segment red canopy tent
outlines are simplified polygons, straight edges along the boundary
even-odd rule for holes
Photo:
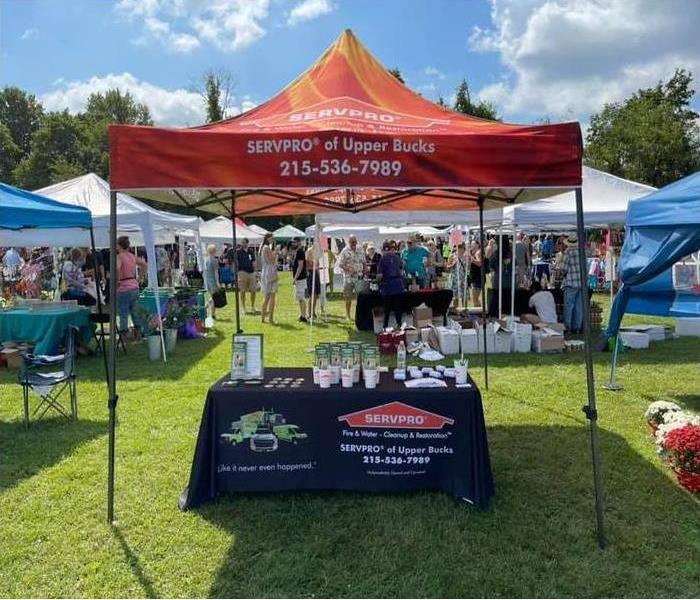
[[[332,210],[355,212],[379,208],[383,210],[466,210],[526,201],[576,189],[579,208],[582,212],[581,183],[582,140],[579,124],[517,125],[485,120],[459,114],[439,106],[414,93],[386,70],[347,29],[314,65],[272,99],[250,111],[230,119],[198,127],[182,129],[119,125],[110,126],[110,181],[112,190],[127,191],[142,198],[180,204],[210,212],[232,216],[309,214]],[[587,357],[589,394],[588,414],[591,424],[597,500],[599,487],[592,363],[589,343]],[[597,501],[599,537],[602,545],[602,507]],[[579,251],[583,253],[582,218]],[[584,327],[590,331],[586,309]],[[112,388],[110,406],[117,395]]]

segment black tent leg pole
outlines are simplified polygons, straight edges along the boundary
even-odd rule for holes
[[[115,434],[117,397],[116,390],[116,355],[118,334],[116,321],[117,283],[118,276],[117,269],[116,243],[117,233],[117,193],[111,190],[110,195],[110,328],[110,356],[109,397],[108,401],[109,415],[108,469],[108,493],[107,520],[110,525],[114,524],[114,491],[115,469]]]
[[[102,319],[103,309],[101,294],[101,287],[102,279],[97,259],[93,227],[91,225],[90,232],[91,247],[93,255],[93,260],[95,267],[95,276],[97,295],[97,301],[98,313],[100,316],[100,321],[99,323],[101,335],[102,350],[106,380],[108,389],[108,395],[110,390],[109,383],[109,370],[106,345],[105,344],[104,323]]]
[[[585,337],[585,353],[588,397],[588,404],[583,407],[583,411],[589,421],[590,431],[596,511],[597,534],[599,548],[604,549],[606,545],[604,523],[599,444],[598,439],[596,399],[595,394],[592,350],[587,276],[585,246],[585,233],[583,215],[583,203],[582,192],[580,188],[575,190],[576,200],[578,249],[580,267],[581,289],[580,299]]]
[[[479,213],[480,235],[481,257],[481,283],[482,305],[482,324],[484,355],[484,365],[485,387],[488,391],[488,364],[487,345],[486,322],[486,304],[485,275],[485,253],[484,237],[483,214],[483,198],[479,197]]]
[[[235,200],[236,192],[232,190],[231,195],[231,210],[232,236],[234,263],[233,283],[235,298],[235,311],[236,333],[243,333],[240,324],[239,288],[238,279],[238,268],[237,245],[236,222],[235,224],[236,217]]]

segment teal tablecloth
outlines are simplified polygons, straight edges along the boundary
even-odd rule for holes
[[[41,311],[33,311],[26,309],[19,309],[0,312],[0,342],[9,341],[23,341],[35,343],[34,354],[55,354],[63,341],[67,327],[73,325],[79,327],[81,338],[86,341],[91,338],[94,327],[89,320],[90,310],[83,308],[73,308]]]

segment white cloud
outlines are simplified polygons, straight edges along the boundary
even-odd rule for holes
[[[29,28],[25,30],[21,36],[21,39],[24,40],[38,39],[39,35],[39,30],[36,28]]]
[[[81,80],[68,82],[60,81],[54,83],[60,88],[39,97],[46,110],[62,110],[67,109],[72,113],[83,112],[90,94],[116,88],[124,92],[130,92],[137,102],[147,105],[156,124],[172,126],[197,125],[205,122],[205,108],[203,99],[198,93],[180,88],[169,90],[139,79],[130,73],[110,74],[103,77],[94,76],[88,80]],[[225,110],[226,116],[233,116],[256,106],[248,95],[240,98],[232,98],[233,104]]]
[[[424,69],[424,74],[430,77],[435,77],[439,79],[445,79],[446,75],[433,66],[429,66]]]
[[[287,24],[292,26],[304,21],[312,20],[329,13],[335,8],[329,0],[304,0],[292,8],[288,17]]]
[[[119,15],[129,21],[142,23],[142,34],[131,42],[140,46],[151,41],[159,42],[166,49],[176,52],[190,52],[206,43],[226,52],[239,50],[252,44],[264,36],[266,31],[262,24],[269,14],[270,0],[118,0],[116,10]]]
[[[492,29],[473,28],[470,37],[471,49],[484,52],[496,52],[508,70],[507,77],[480,90],[478,98],[496,103],[501,111],[534,117],[549,115],[555,119],[568,118],[586,120],[606,103],[624,99],[641,87],[649,87],[669,78],[676,68],[687,68],[700,76],[700,38],[697,34],[697,24],[700,20],[700,3],[695,0],[608,0],[601,2],[590,0],[491,0]]]

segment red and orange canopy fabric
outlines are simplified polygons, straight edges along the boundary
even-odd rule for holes
[[[196,128],[176,129],[117,125],[110,127],[111,188],[166,202],[175,202],[221,214],[229,213],[232,189],[236,191],[236,213],[243,215],[311,214],[330,210],[360,211],[375,208],[386,210],[466,210],[476,208],[479,199],[487,206],[552,195],[581,185],[582,144],[579,123],[522,126],[478,119],[446,110],[413,92],[390,74],[347,29],[312,67],[271,100],[234,118]]]

